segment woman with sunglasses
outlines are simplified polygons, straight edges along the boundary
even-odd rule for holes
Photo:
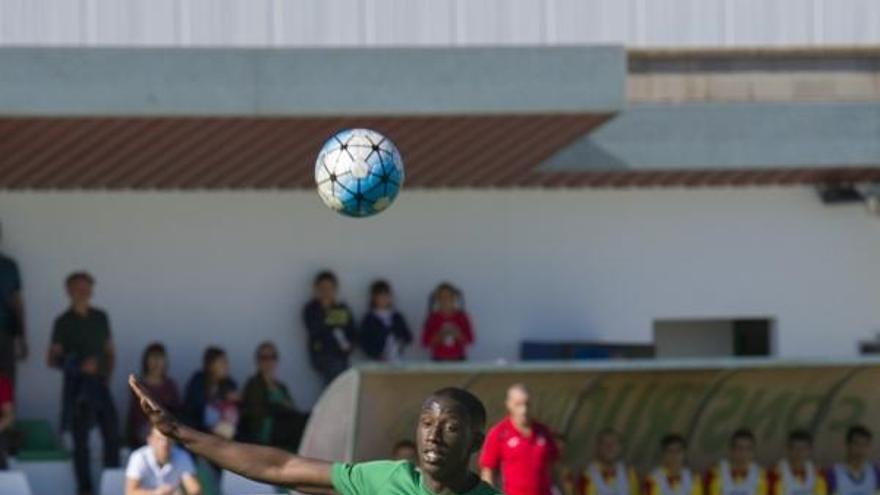
[[[276,378],[278,358],[278,350],[274,343],[267,341],[258,345],[255,354],[257,372],[246,382],[242,402],[242,413],[239,424],[238,438],[242,441],[273,446],[295,451],[298,445],[307,417],[296,409],[292,398],[285,384]]]

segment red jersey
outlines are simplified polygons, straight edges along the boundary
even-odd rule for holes
[[[507,495],[550,495],[552,486],[551,470],[553,463],[559,459],[559,452],[554,440],[552,432],[545,426],[537,422],[533,422],[531,435],[527,437],[517,430],[508,417],[489,429],[479,460],[480,467],[495,470],[500,468],[503,481],[502,491]]]
[[[14,398],[12,381],[5,375],[0,374],[0,407],[8,403],[13,403]]]
[[[461,310],[454,313],[448,314],[433,312],[429,315],[425,323],[422,338],[423,346],[431,348],[432,360],[463,360],[466,356],[466,346],[474,342],[474,338],[470,322],[466,313]]]

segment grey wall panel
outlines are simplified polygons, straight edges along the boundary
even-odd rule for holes
[[[725,44],[724,2],[719,0],[651,0],[643,3],[645,20],[644,26],[645,31],[644,40],[644,46],[674,46],[679,45],[694,46],[705,45],[716,46]]]
[[[367,25],[372,27],[368,39],[377,45],[453,45],[456,38],[456,0],[372,0],[367,4],[370,21]]]
[[[95,0],[96,11],[95,16],[95,34],[99,43],[146,45],[175,45],[182,41],[179,35],[181,28],[179,10],[179,3],[175,0],[152,0],[148,3],[137,0]]]
[[[880,44],[880,1],[876,0],[0,0],[0,45],[217,46],[439,46],[580,44],[601,42],[650,47],[701,46],[768,46],[834,44]]]

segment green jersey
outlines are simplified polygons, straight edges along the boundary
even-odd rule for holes
[[[340,495],[436,495],[422,484],[422,476],[412,463],[405,461],[376,461],[363,463],[351,464],[335,463],[332,468],[332,482],[335,489]],[[501,495],[500,491],[481,481],[474,488],[462,495]]]

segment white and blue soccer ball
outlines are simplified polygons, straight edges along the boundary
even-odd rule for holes
[[[335,134],[325,142],[317,157],[315,168],[315,178],[319,195],[325,204],[335,211],[353,217],[366,217],[382,212],[390,206],[397,196],[403,184],[404,174],[403,162],[398,149],[392,141],[378,132],[367,129],[346,129]]]

